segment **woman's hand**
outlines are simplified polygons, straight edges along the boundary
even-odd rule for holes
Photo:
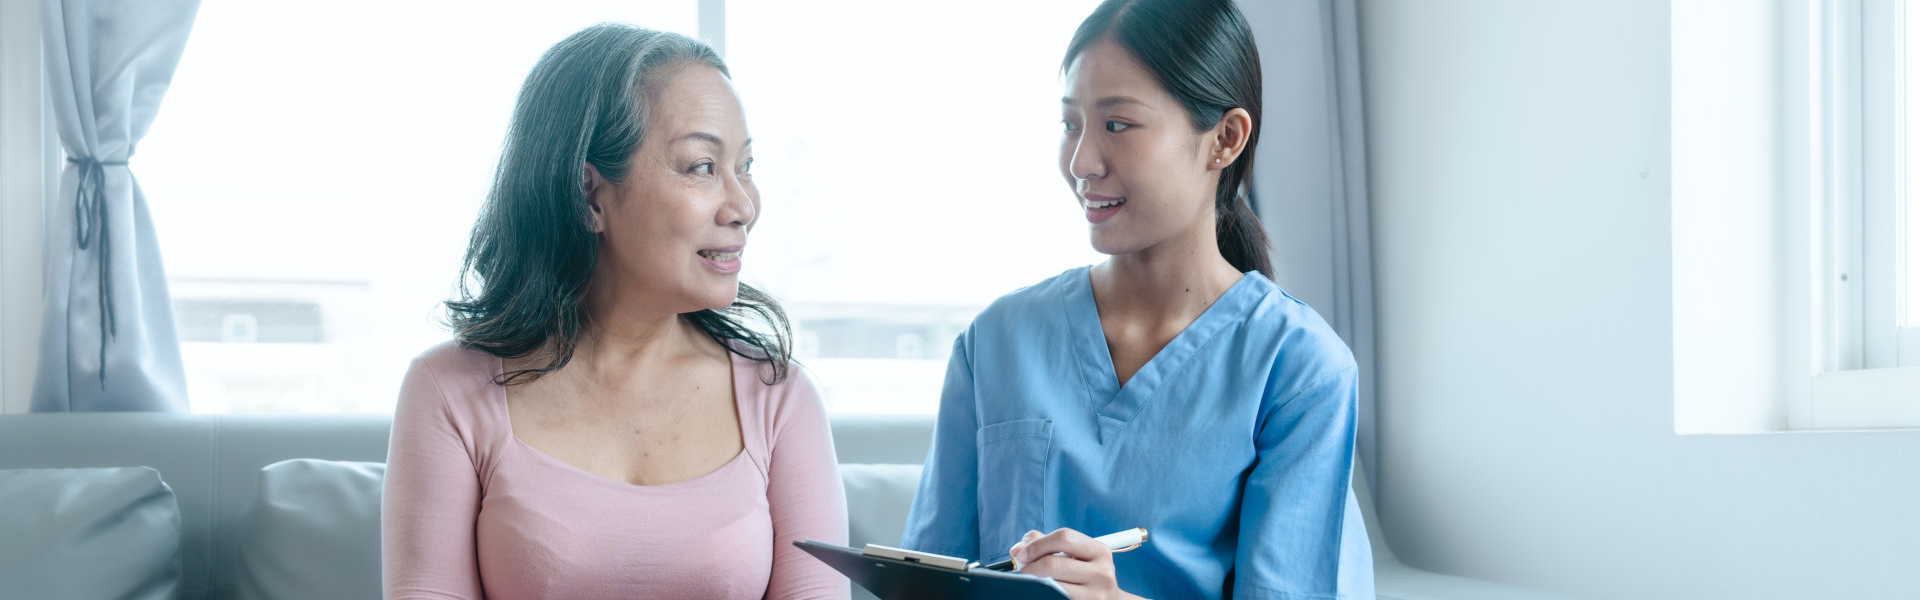
[[[1030,531],[1008,551],[1020,567],[1019,572],[1044,577],[1052,577],[1074,600],[1112,600],[1138,598],[1119,589],[1110,549],[1104,544],[1078,531],[1062,528],[1044,535],[1037,531]]]

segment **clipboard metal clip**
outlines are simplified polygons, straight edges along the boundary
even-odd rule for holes
[[[867,544],[862,552],[863,555],[915,563],[961,572],[965,572],[977,566],[979,563],[960,558],[921,552],[874,544]]]

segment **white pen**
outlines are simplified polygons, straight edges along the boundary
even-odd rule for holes
[[[1118,553],[1126,552],[1137,548],[1146,542],[1149,536],[1148,531],[1144,528],[1134,528],[1097,537],[1095,541],[1100,542],[1113,552]],[[1010,557],[1009,559],[988,565],[982,568],[993,570],[1006,571],[1018,571],[1025,566]]]

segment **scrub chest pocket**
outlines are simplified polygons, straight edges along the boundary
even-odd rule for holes
[[[980,560],[990,562],[1007,558],[1006,552],[1026,531],[1043,529],[1042,514],[1047,497],[1045,487],[1047,467],[1050,459],[1053,423],[1049,420],[1025,419],[986,425],[977,431],[979,485],[977,503],[980,508]]]

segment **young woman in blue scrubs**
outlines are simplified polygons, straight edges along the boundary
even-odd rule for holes
[[[1231,0],[1107,0],[1077,30],[1066,57],[1060,169],[1090,223],[1092,245],[1110,258],[1016,291],[992,303],[954,343],[933,444],[902,543],[906,548],[991,562],[1013,556],[1028,573],[1053,577],[1076,599],[1148,597],[1181,598],[1371,599],[1373,572],[1365,525],[1350,488],[1356,418],[1356,366],[1347,347],[1315,312],[1271,283],[1266,236],[1243,195],[1260,128],[1260,63],[1248,24]],[[1088,536],[1147,527],[1150,542],[1118,556]]]

